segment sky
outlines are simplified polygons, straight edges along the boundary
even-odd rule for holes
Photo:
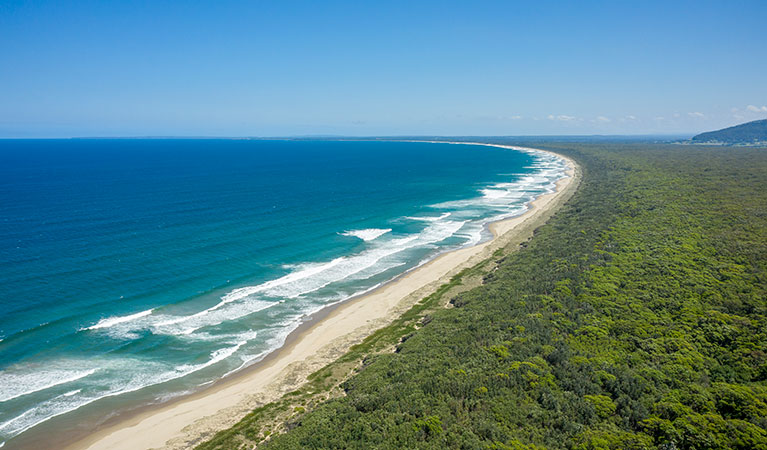
[[[449,0],[325,1],[264,0],[220,1],[25,1],[0,1],[0,137],[146,136],[473,135],[691,134],[767,117],[767,1],[453,1]]]

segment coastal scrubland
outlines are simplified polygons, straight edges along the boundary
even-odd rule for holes
[[[304,387],[254,411],[233,428],[220,432],[198,449],[263,448],[272,449],[325,448],[600,449],[767,449],[767,149],[707,147],[638,143],[539,143],[532,145],[571,157],[580,165],[583,177],[576,195],[516,251],[505,249],[488,262],[463,273],[389,326],[378,331],[333,364],[315,373]]]

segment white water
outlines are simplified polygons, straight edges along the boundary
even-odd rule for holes
[[[392,231],[392,228],[384,229],[380,229],[373,228],[369,229],[351,230],[339,233],[344,236],[355,237],[360,239],[364,241],[372,241],[385,234]]]

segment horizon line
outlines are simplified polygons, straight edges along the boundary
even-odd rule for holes
[[[195,140],[216,139],[239,140],[278,140],[301,139],[374,139],[423,138],[532,138],[650,138],[654,137],[675,138],[691,137],[700,133],[647,133],[643,134],[562,134],[498,135],[457,135],[423,134],[369,135],[304,134],[300,135],[268,136],[238,136],[216,135],[136,135],[102,136],[95,135],[89,136],[65,136],[43,137],[14,137],[0,136],[0,140],[61,140],[68,139],[75,140],[102,139],[106,140],[111,139],[117,140],[122,139],[182,139]]]

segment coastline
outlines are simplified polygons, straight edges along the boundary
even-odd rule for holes
[[[66,447],[72,449],[188,448],[235,424],[245,415],[256,407],[275,400],[303,384],[307,376],[344,354],[350,347],[389,323],[462,270],[488,259],[496,250],[523,240],[548,219],[577,187],[580,174],[577,165],[570,159],[558,154],[568,165],[567,176],[557,181],[555,192],[540,195],[528,205],[527,211],[520,215],[488,224],[494,238],[480,244],[444,253],[430,261],[365,294],[326,308],[312,316],[288,337],[284,345],[259,362],[200,391],[157,405],[149,405],[109,420],[93,432]],[[468,142],[418,141],[489,146],[526,151],[543,151],[525,147]]]

